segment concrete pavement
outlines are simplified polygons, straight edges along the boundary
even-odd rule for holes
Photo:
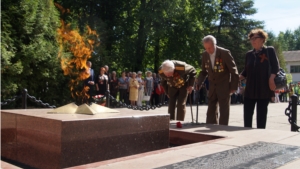
[[[291,126],[289,122],[288,121],[288,116],[285,115],[285,110],[288,106],[288,102],[285,102],[281,103],[270,103],[268,107],[268,115],[266,129],[278,130],[287,131],[291,131]],[[242,127],[244,126],[243,121],[243,104],[234,104],[230,106],[230,111],[229,126],[235,126]],[[199,105],[198,108],[198,122],[201,123],[205,123],[206,119],[206,117],[207,105]],[[191,110],[189,105],[187,105],[186,110],[186,114],[185,121],[182,123],[191,123],[192,121],[191,114]],[[167,113],[167,106],[163,106],[165,107],[154,109],[156,110],[148,110],[151,111],[155,111],[159,113]],[[194,121],[196,120],[196,112],[197,106],[193,105],[192,108],[193,111]],[[253,116],[253,128],[256,128],[256,111]],[[300,116],[298,116],[297,124],[300,126]],[[174,124],[178,121],[171,121],[170,124]],[[300,110],[300,108],[298,108],[298,113]]]

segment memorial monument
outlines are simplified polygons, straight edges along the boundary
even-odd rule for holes
[[[111,109],[89,102],[88,88],[80,85],[83,80],[89,76],[86,70],[86,61],[91,57],[92,47],[96,43],[95,40],[82,38],[76,30],[73,30],[63,22],[61,28],[58,30],[60,46],[60,51],[67,50],[71,52],[73,56],[59,56],[64,74],[71,77],[70,86],[70,91],[75,101],[65,106],[60,107],[56,109],[43,109],[1,110],[1,158],[30,167],[48,169],[63,168],[95,162],[166,148],[169,146],[169,115],[165,114],[149,113],[145,114],[129,111],[126,109]],[[88,33],[97,37],[96,33],[89,28],[87,28]]]

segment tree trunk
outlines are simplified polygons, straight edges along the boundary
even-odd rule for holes
[[[159,54],[160,46],[159,42],[160,44],[160,39],[158,38],[156,38],[155,46],[155,50],[154,53],[155,51],[154,56],[154,72],[157,72],[160,65],[159,64]]]
[[[224,18],[223,13],[224,15],[223,8],[227,2],[226,0],[222,0],[222,2],[220,4],[220,9],[222,12],[221,13],[220,20],[218,28],[218,30],[217,34],[219,35],[221,33],[221,29],[223,21],[223,16]]]
[[[137,71],[142,70],[143,66],[142,65],[143,57],[144,59],[145,49],[146,42],[145,35],[145,19],[143,15],[141,15],[141,17],[139,21],[138,38],[137,36],[136,50],[135,59],[136,61],[134,65],[134,71]],[[141,4],[140,11],[144,11],[146,7],[146,0],[141,0]]]

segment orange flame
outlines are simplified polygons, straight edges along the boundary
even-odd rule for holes
[[[93,51],[93,47],[96,43],[96,41],[90,37],[94,37],[98,38],[96,31],[91,30],[87,25],[87,33],[82,36],[79,34],[79,30],[72,30],[69,24],[65,24],[64,21],[61,21],[61,26],[58,30],[58,41],[60,45],[59,55],[58,56],[60,60],[62,69],[64,71],[64,75],[67,75],[71,77],[70,84],[69,82],[72,97],[81,102],[82,103],[87,102],[88,98],[90,97],[87,92],[88,92],[89,88],[87,85],[80,89],[79,90],[79,86],[81,82],[89,77],[89,70],[86,64],[87,60],[91,58],[91,54]],[[64,8],[57,4],[57,6],[63,13],[66,11]]]

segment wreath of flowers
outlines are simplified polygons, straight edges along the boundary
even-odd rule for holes
[[[106,102],[106,98],[105,95],[96,95],[91,97],[95,100],[96,103],[101,104]]]

